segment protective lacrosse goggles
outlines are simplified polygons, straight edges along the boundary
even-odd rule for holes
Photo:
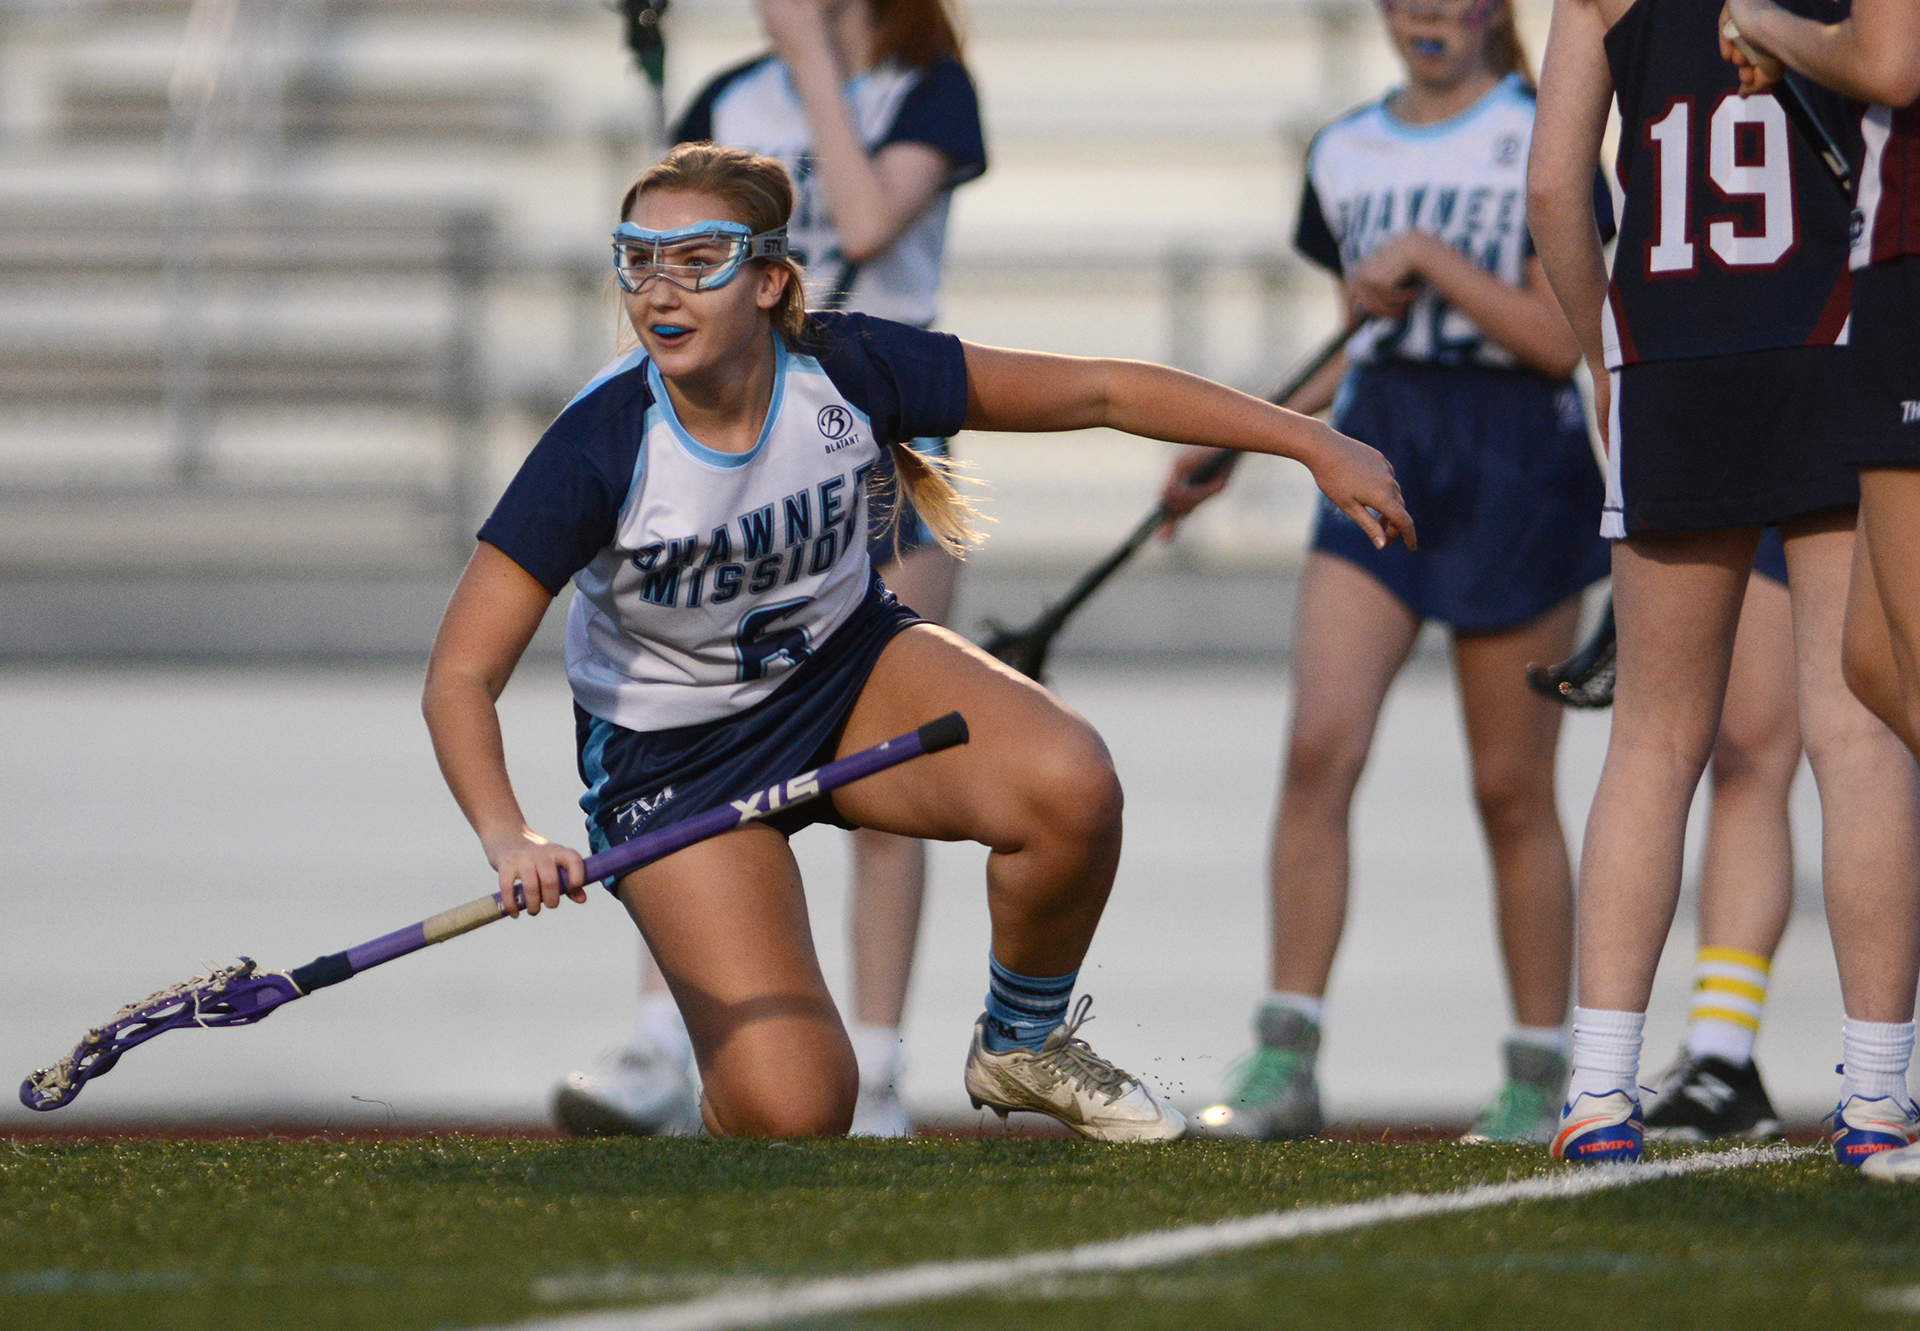
[[[750,259],[786,257],[789,251],[786,226],[755,234],[743,223],[715,219],[664,231],[651,230],[624,222],[613,231],[614,269],[622,290],[636,294],[655,278],[663,278],[687,291],[713,290],[726,286]]]

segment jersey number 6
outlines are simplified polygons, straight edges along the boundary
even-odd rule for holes
[[[766,677],[771,664],[784,656],[788,669],[798,665],[811,655],[810,632],[803,626],[775,627],[779,621],[809,605],[813,598],[798,598],[755,609],[744,616],[733,641],[738,663],[738,680],[742,682]]]
[[[1707,219],[1707,247],[1726,268],[1765,269],[1779,263],[1794,249],[1796,238],[1789,132],[1784,110],[1770,94],[1745,99],[1729,92],[1715,107],[1708,128],[1707,178],[1725,199],[1752,198],[1760,200],[1760,229],[1744,234],[1735,218]],[[1694,272],[1697,262],[1690,207],[1693,98],[1677,98],[1661,118],[1647,124],[1645,133],[1657,176],[1654,240],[1645,247],[1649,278]]]

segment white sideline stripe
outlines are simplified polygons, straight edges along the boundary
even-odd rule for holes
[[[1687,1174],[1782,1162],[1820,1148],[1769,1147],[1702,1153],[1659,1163],[1592,1166],[1444,1193],[1410,1193],[1357,1203],[1311,1206],[1007,1258],[925,1263],[889,1271],[722,1292],[684,1302],[635,1309],[581,1313],[512,1324],[515,1331],[726,1331],[953,1297],[1010,1286],[1039,1277],[1160,1267],[1219,1253],[1435,1215],[1452,1214],[1527,1201],[1569,1198]]]

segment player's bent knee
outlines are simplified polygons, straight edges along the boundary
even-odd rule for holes
[[[1124,798],[1117,774],[1103,743],[1089,731],[1045,747],[1026,771],[1028,803],[1035,823],[1034,835],[1078,843],[1099,843],[1117,834],[1121,822]]]
[[[857,1074],[849,1067],[841,1075],[818,1076],[794,1075],[756,1076],[747,1084],[726,1081],[706,1086],[706,1118],[714,1135],[734,1137],[814,1137],[846,1135],[851,1127],[857,1093]]]

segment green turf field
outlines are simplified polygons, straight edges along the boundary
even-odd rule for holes
[[[1432,1145],[1202,1143],[1116,1149],[1056,1140],[997,1139],[783,1144],[692,1141],[517,1141],[451,1137],[386,1141],[0,1142],[0,1325],[26,1328],[200,1327],[297,1313],[300,1329],[461,1327],[687,1300],[707,1293],[958,1258],[996,1257],[1290,1207],[1447,1190],[1557,1170],[1540,1150]],[[1868,1184],[1810,1152],[1780,1163],[1663,1180],[1605,1193],[1387,1224],[1132,1273],[1043,1277],[1013,1290],[796,1324],[867,1327],[1336,1327],[1775,1328],[1919,1324],[1920,1190]]]

